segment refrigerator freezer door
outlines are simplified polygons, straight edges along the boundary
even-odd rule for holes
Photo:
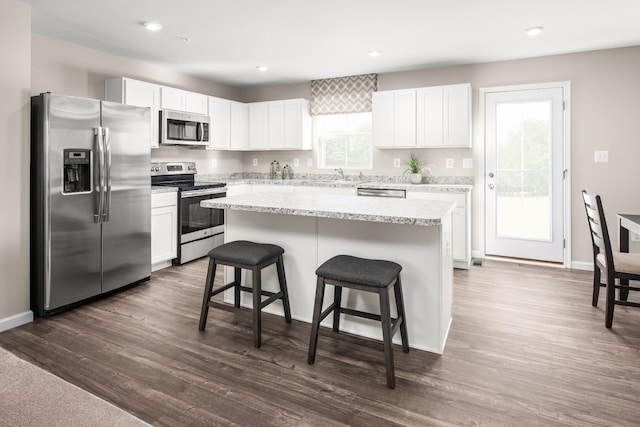
[[[103,278],[102,293],[148,278],[151,273],[151,245],[150,241],[151,217],[150,148],[148,142],[150,138],[149,131],[150,109],[107,102],[102,102],[102,126],[105,130],[105,141],[107,148],[107,168],[108,179],[106,199],[107,219],[102,225],[103,231]]]
[[[44,214],[45,227],[44,246],[44,265],[40,266],[44,280],[44,310],[49,311],[100,294],[101,290],[101,226],[93,221],[96,210],[94,195],[96,183],[92,182],[91,192],[84,192],[63,194],[63,150],[68,149],[90,150],[92,166],[95,160],[94,154],[95,140],[94,129],[100,126],[100,102],[93,100],[52,95],[43,95],[42,120],[48,119],[49,127],[43,132],[44,138],[39,143],[43,153],[46,171],[44,175],[45,183],[41,192]]]

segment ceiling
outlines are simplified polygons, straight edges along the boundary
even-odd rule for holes
[[[213,81],[237,87],[269,84],[302,82],[314,79],[371,73],[379,73],[540,56],[617,47],[640,45],[640,1],[636,0],[225,0],[22,0],[32,5],[32,31],[111,53],[169,67]],[[149,33],[140,23],[152,20],[163,25],[162,31]],[[544,31],[536,37],[525,36],[524,29],[535,26],[544,26]],[[374,49],[382,54],[374,59],[367,54]],[[257,71],[259,64],[269,68],[266,72]]]

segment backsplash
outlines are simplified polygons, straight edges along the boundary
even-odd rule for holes
[[[221,181],[233,179],[269,179],[269,173],[245,172],[234,172],[236,173],[218,174],[198,174],[196,177],[198,181],[206,182],[211,181]],[[372,175],[368,174],[358,175],[349,175],[345,174],[344,179],[348,181],[377,182],[400,183],[408,182],[407,177],[394,175]],[[473,177],[467,176],[430,176],[423,178],[423,183],[428,184],[467,185],[473,185]],[[323,180],[338,179],[338,175],[334,173],[330,174],[302,173],[294,173],[293,179],[300,180]]]

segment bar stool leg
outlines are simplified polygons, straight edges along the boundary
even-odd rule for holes
[[[395,379],[391,331],[391,323],[389,299],[389,288],[386,287],[378,289],[380,300],[381,320],[384,350],[385,363],[387,379],[387,386],[392,389],[395,388]]]
[[[234,268],[234,305],[236,308],[240,308],[240,294],[241,288],[240,290],[241,282],[241,268],[235,267]]]
[[[253,309],[254,331],[254,346],[258,349],[261,345],[261,275],[261,269],[257,267],[252,267],[253,285]]]
[[[292,323],[291,315],[291,311],[290,306],[285,272],[284,268],[283,257],[279,255],[276,265],[279,282],[282,293],[282,298],[285,317],[286,323]]]
[[[339,332],[340,314],[341,301],[342,293],[342,286],[334,286],[334,299],[333,322],[333,332]]]
[[[207,318],[208,317],[209,303],[211,297],[211,293],[213,286],[215,278],[216,268],[216,264],[214,258],[210,258],[209,262],[205,288],[203,297],[203,301],[199,325],[199,330],[202,331],[205,329]]]
[[[316,351],[318,339],[319,326],[323,303],[325,287],[324,280],[322,277],[318,276],[317,281],[316,293],[311,331],[310,338],[308,356],[308,363],[313,364],[315,360]]]
[[[408,335],[404,305],[400,274],[398,275],[397,280],[394,286],[394,291],[395,295],[396,305],[398,316],[402,318],[400,326],[401,339],[402,343],[402,348],[404,353],[408,353],[409,351]]]

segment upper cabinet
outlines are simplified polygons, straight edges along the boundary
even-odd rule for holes
[[[458,84],[412,89],[374,92],[372,96],[373,108],[373,146],[379,148],[450,147],[471,147],[471,84]]]
[[[458,84],[417,89],[417,146],[422,147],[471,147],[471,84]]]
[[[210,117],[209,134],[209,144],[207,148],[216,149],[229,149],[231,145],[231,101],[229,100],[215,97],[209,97],[209,113]]]
[[[192,113],[208,115],[208,96],[201,94],[163,86],[161,89],[161,108]]]
[[[231,113],[230,150],[249,150],[249,128],[248,124],[249,120],[249,106],[248,104],[235,101],[230,101],[231,105]]]
[[[105,80],[105,100],[124,104],[150,108],[151,112],[149,125],[150,129],[150,139],[149,144],[151,148],[157,148],[159,145],[159,137],[158,133],[159,129],[160,86],[144,82],[126,78],[117,78]]]
[[[294,99],[279,101],[257,102],[249,104],[249,150],[289,150],[293,149],[302,150],[311,149],[312,144],[311,137],[311,128],[310,105],[309,101],[304,99]]]
[[[372,118],[373,128],[373,147],[386,148],[416,147],[416,93],[415,89],[375,92],[372,94],[373,110]]]

